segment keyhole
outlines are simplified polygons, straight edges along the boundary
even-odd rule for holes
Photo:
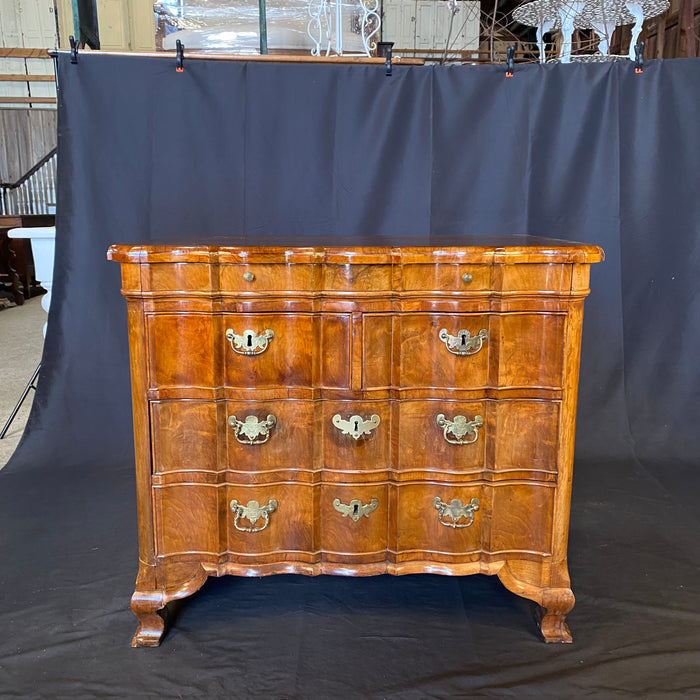
[[[461,345],[464,346],[466,345],[466,335],[462,334],[464,335],[461,335]]]
[[[359,429],[359,425],[358,421],[355,421],[354,424],[354,430],[356,433]]]
[[[356,504],[355,503],[353,509],[353,513],[356,517],[358,515],[359,509],[358,505]]]
[[[249,334],[247,336],[247,345],[248,347],[252,347],[252,336],[253,335]]]

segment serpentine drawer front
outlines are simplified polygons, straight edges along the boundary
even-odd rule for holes
[[[112,246],[107,257],[122,264],[122,290],[128,306],[136,459],[140,560],[132,607],[139,621],[133,646],[157,646],[165,629],[159,612],[168,602],[194,593],[209,576],[287,573],[362,575],[436,572],[453,575],[494,574],[510,590],[543,606],[540,628],[546,642],[572,641],[564,619],[573,606],[566,556],[581,325],[590,264],[604,259],[599,247],[518,236],[477,240],[462,236],[438,246],[396,237],[389,246],[305,247],[291,240],[254,248],[232,238],[227,246]]]

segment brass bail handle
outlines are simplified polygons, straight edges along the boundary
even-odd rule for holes
[[[467,445],[476,442],[479,436],[478,429],[483,426],[483,417],[477,414],[472,421],[468,421],[466,417],[462,415],[456,415],[452,420],[448,420],[444,414],[438,414],[436,418],[437,425],[443,429],[443,436],[446,442],[456,445]],[[448,433],[452,434],[452,438],[448,437]]]
[[[277,425],[277,418],[272,414],[268,414],[266,419],[261,421],[254,415],[249,415],[242,421],[237,419],[235,415],[230,416],[228,419],[229,426],[233,429],[236,440],[242,444],[249,445],[255,445],[262,444],[268,441],[270,437],[272,429]]]
[[[479,510],[480,503],[478,498],[472,498],[469,504],[463,505],[461,499],[453,499],[449,504],[444,502],[437,495],[433,501],[433,505],[438,511],[438,520],[442,525],[456,529],[465,528],[471,526],[474,521],[474,513]],[[464,523],[459,523],[463,518],[468,521]],[[444,519],[449,517],[449,521]]]
[[[239,503],[235,499],[230,502],[231,511],[235,514],[234,521],[234,527],[241,532],[256,533],[265,529],[269,525],[270,514],[274,512],[278,506],[278,500],[272,499],[264,506],[260,506],[259,502],[252,500],[245,506]],[[243,527],[238,524],[241,518],[246,519],[251,523],[250,527]],[[262,517],[263,522],[262,526],[256,528],[255,525]]]

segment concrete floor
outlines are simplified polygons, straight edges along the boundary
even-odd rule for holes
[[[48,317],[41,306],[41,296],[28,299],[22,306],[9,307],[0,311],[0,431],[4,425],[41,358],[43,343],[42,328]],[[0,442],[0,469],[5,466],[19,442],[25,427],[35,392],[31,390],[20,411],[15,418],[4,438]]]

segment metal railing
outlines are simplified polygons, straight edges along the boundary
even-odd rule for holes
[[[0,183],[0,214],[8,215],[55,214],[56,200],[56,172],[57,150],[54,148],[18,180],[14,183]]]

